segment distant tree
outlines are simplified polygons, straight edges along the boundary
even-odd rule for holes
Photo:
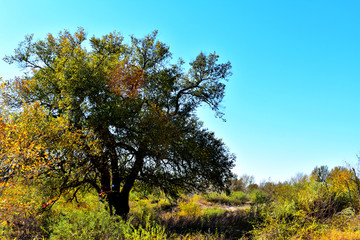
[[[269,180],[267,181],[262,181],[259,186],[260,190],[261,189],[269,195],[273,195],[276,188],[277,184],[276,184],[273,182]]]
[[[356,174],[351,169],[344,167],[340,166],[336,166],[338,167],[335,167],[331,170],[327,179],[328,183],[330,187],[333,191],[343,192],[347,192],[351,203],[354,208],[356,203],[355,201],[354,201],[357,195],[357,190],[356,186],[355,177]]]
[[[251,192],[252,191],[258,189],[259,189],[259,185],[255,183],[251,184],[247,187],[247,190]]]
[[[230,75],[230,63],[218,63],[218,55],[200,53],[190,65],[189,71],[185,72],[182,59],[176,64],[170,64],[171,53],[168,46],[156,39],[157,31],[141,39],[132,36],[130,45],[123,43],[123,37],[118,33],[114,32],[99,38],[93,36],[90,40],[91,50],[82,47],[87,35],[82,28],[73,34],[66,31],[62,32],[56,37],[49,33],[44,40],[34,41],[33,35],[27,36],[15,51],[14,55],[4,57],[5,62],[16,63],[25,69],[25,75],[3,83],[2,100],[6,104],[5,108],[15,116],[12,120],[4,118],[4,124],[11,126],[32,126],[31,137],[23,136],[28,143],[23,150],[3,158],[0,164],[2,179],[18,176],[25,171],[14,171],[14,163],[27,169],[26,179],[42,179],[47,181],[47,187],[59,196],[69,190],[75,197],[79,189],[95,188],[115,209],[115,213],[125,217],[129,211],[129,194],[136,180],[149,188],[158,187],[168,194],[175,195],[181,191],[205,190],[210,187],[221,190],[228,188],[232,175],[231,170],[235,159],[221,140],[215,137],[214,133],[204,128],[196,115],[196,109],[203,104],[208,105],[221,119],[220,103],[224,97],[225,83]],[[3,137],[6,141],[0,141],[0,149],[5,153],[10,146],[2,143],[7,142],[15,149],[22,141],[12,141],[16,135],[10,129]],[[40,119],[34,121],[29,121],[23,117],[25,113],[30,113]],[[37,150],[28,156],[26,150],[33,145]],[[35,164],[34,159],[39,159],[39,164]]]
[[[245,191],[249,185],[253,184],[255,182],[254,177],[255,176],[250,176],[245,174],[232,180],[231,189],[233,191]]]
[[[302,173],[297,173],[296,176],[291,178],[290,183],[293,184],[303,184],[308,181],[309,177],[306,174]]]
[[[312,172],[311,176],[315,179],[315,181],[324,183],[327,187],[327,178],[328,178],[330,173],[329,172],[328,166],[322,165],[324,166],[317,167],[316,166]]]
[[[353,179],[353,172],[349,169],[341,166],[337,166],[330,170],[327,180],[328,184],[334,189],[341,191],[347,191],[350,189],[348,189],[352,182],[351,180]]]

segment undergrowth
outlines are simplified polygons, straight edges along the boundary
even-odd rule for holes
[[[163,192],[159,191],[145,193],[133,191],[130,197],[130,203],[131,209],[128,220],[124,222],[120,217],[110,215],[105,201],[100,201],[96,193],[83,193],[82,197],[74,201],[69,202],[66,196],[59,199],[53,206],[45,211],[42,207],[46,201],[44,197],[36,186],[12,185],[4,190],[0,196],[0,239],[190,239],[248,239],[304,239],[325,240],[346,239],[351,240],[360,239],[359,194],[356,182],[349,179],[337,180],[336,175],[330,175],[329,183],[317,180],[313,177],[302,178],[301,181],[278,183],[268,183],[240,191],[234,191],[229,194],[209,192],[204,194],[181,195],[178,199],[167,198]],[[341,185],[341,180],[345,185]]]

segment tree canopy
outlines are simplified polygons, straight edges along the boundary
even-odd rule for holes
[[[218,63],[219,55],[201,53],[191,62],[187,71],[181,59],[175,64],[171,62],[171,53],[168,46],[156,39],[156,31],[142,38],[131,37],[130,43],[125,43],[121,33],[114,32],[100,38],[90,37],[90,50],[83,46],[87,38],[84,29],[80,28],[73,34],[67,31],[61,31],[56,37],[49,33],[45,39],[35,41],[32,35],[27,36],[11,56],[7,56],[3,59],[10,64],[15,63],[24,68],[24,76],[2,82],[0,122],[0,167],[2,181],[13,178],[38,181],[56,198],[70,189],[74,195],[81,189],[95,188],[100,194],[106,196],[111,206],[115,207],[116,214],[126,215],[129,211],[128,196],[136,180],[148,188],[159,187],[166,193],[175,195],[180,191],[206,190],[210,187],[221,190],[226,189],[232,176],[231,170],[234,164],[235,158],[221,140],[215,137],[214,133],[204,127],[196,115],[196,109],[200,106],[206,104],[221,118],[220,104],[224,96],[225,83],[230,75],[231,63]]]

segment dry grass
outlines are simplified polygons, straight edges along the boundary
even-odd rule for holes
[[[217,214],[207,217],[200,216],[196,217],[192,216],[180,216],[172,214],[165,215],[161,224],[170,232],[183,235],[199,233],[206,234],[215,234],[217,233],[225,237],[225,239],[238,239],[243,236],[247,232],[252,229],[252,224],[250,223],[251,217],[249,211],[236,211],[232,212],[225,212],[221,214]]]
[[[318,238],[314,238],[317,240],[359,240],[360,238],[360,231],[351,232],[347,231],[343,231],[335,229],[334,229],[332,230],[331,230],[326,234]]]

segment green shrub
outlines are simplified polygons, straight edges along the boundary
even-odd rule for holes
[[[243,204],[249,201],[250,199],[248,195],[248,194],[245,193],[241,191],[235,191],[231,193],[230,198],[231,199],[235,200],[235,201],[239,200],[241,204]]]
[[[299,209],[296,203],[296,202],[290,200],[280,204],[275,204],[272,209],[270,214],[271,214],[273,218],[280,219],[281,219],[286,222],[290,222],[294,220],[294,219],[298,214]]]
[[[167,239],[167,236],[163,227],[156,224],[147,219],[145,227],[141,226],[135,227],[128,222],[125,222],[117,216],[110,216],[108,212],[103,207],[101,203],[97,208],[90,212],[88,209],[77,209],[71,212],[63,213],[59,220],[51,226],[51,232],[50,239],[139,239]]]
[[[249,201],[249,199],[248,195],[240,191],[235,191],[237,192],[232,192],[228,197],[227,195],[223,193],[219,194],[220,193],[211,192],[205,195],[204,196],[207,201],[214,203],[229,205],[234,206],[242,205],[247,202]]]
[[[323,220],[333,216],[335,214],[351,206],[351,201],[347,193],[338,191],[330,191],[323,183],[315,182],[311,182],[306,189],[299,192],[296,198],[296,201],[300,209],[304,211],[308,216]]]
[[[99,207],[98,212],[94,211],[86,211],[79,209],[75,210],[71,212],[62,213],[59,220],[55,224],[50,227],[51,233],[50,239],[101,239],[101,237],[104,239],[110,239],[110,237],[115,236],[120,237],[124,229],[120,229],[127,226],[119,223],[117,227],[115,223],[119,222],[119,219],[111,218],[109,217],[109,213]]]
[[[197,217],[201,216],[202,210],[198,202],[200,197],[199,195],[195,195],[188,201],[180,201],[178,205],[179,210],[178,215],[181,217]]]
[[[345,237],[347,232],[351,233],[355,230],[348,231],[346,228],[350,219],[354,217],[354,209],[351,208],[351,200],[348,193],[332,189],[322,182],[311,181],[298,185],[291,185],[283,186],[281,190],[290,189],[290,195],[285,191],[277,192],[270,201],[269,197],[265,194],[257,191],[253,196],[252,202],[255,206],[258,205],[266,206],[266,208],[263,207],[260,212],[262,220],[255,228],[252,232],[254,239],[316,239],[320,236],[329,236],[324,233],[330,231],[336,232],[343,231]]]
[[[218,216],[225,214],[227,211],[227,210],[214,207],[209,207],[211,208],[207,208],[203,209],[202,215],[206,218],[204,219],[208,219]]]
[[[155,206],[155,204],[152,204],[152,201],[148,199],[140,199],[131,203],[131,208],[129,216],[132,218],[132,222],[136,225],[143,224],[145,224],[147,218],[151,217],[155,217],[157,212]]]
[[[263,191],[261,190],[256,190],[252,193],[251,197],[251,201],[254,205],[258,205],[270,203],[271,199],[270,196]]]

